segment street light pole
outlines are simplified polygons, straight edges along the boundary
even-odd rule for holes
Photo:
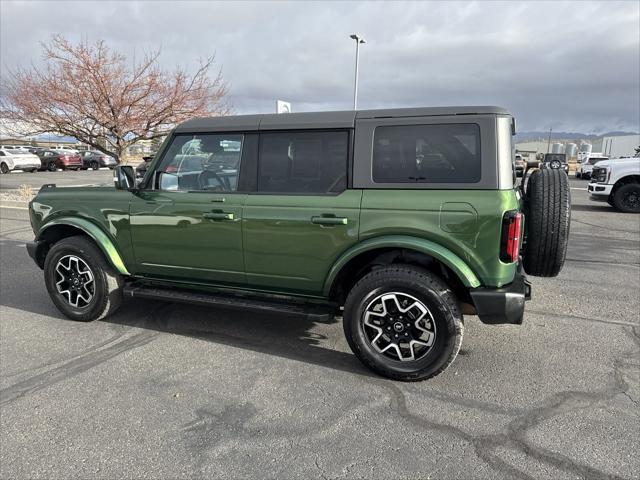
[[[354,96],[353,107],[355,111],[357,108],[357,103],[358,81],[359,59],[359,48],[360,44],[366,43],[364,39],[360,36],[356,34],[351,34],[350,38],[356,41],[356,54],[355,67],[354,90]]]

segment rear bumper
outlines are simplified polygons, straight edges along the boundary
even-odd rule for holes
[[[525,307],[525,301],[530,300],[531,296],[531,285],[527,280],[524,274],[517,272],[512,283],[502,288],[482,288],[472,289],[470,292],[477,314],[482,322],[486,324],[522,324]]]
[[[37,163],[33,162],[35,163],[30,163],[16,164],[13,169],[14,170],[26,170],[37,169],[41,167],[41,163]]]

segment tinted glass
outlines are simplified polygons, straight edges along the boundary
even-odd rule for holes
[[[163,173],[160,189],[184,191],[235,191],[237,186],[243,136],[236,134],[202,134],[200,135],[179,135],[174,138],[162,161],[158,171]]]
[[[372,167],[373,181],[377,183],[475,183],[481,181],[480,129],[477,124],[444,124],[436,125],[385,126],[375,128]]]
[[[260,137],[258,183],[258,191],[277,193],[319,193],[340,192],[346,188],[347,176],[348,142],[348,132],[297,132],[263,133]]]

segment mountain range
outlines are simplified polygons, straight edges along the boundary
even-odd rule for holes
[[[551,141],[560,140],[569,140],[574,141],[587,140],[592,141],[602,137],[628,135],[638,135],[638,133],[633,132],[615,131],[599,134],[587,134],[575,132],[561,132],[551,131]],[[531,131],[529,132],[517,132],[515,138],[517,142],[522,142],[543,140],[546,141],[549,136],[549,131]]]

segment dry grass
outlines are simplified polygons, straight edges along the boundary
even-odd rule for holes
[[[33,197],[34,195],[33,189],[31,185],[23,184],[21,184],[18,188],[16,192],[18,196],[22,199],[26,201],[30,201]]]

